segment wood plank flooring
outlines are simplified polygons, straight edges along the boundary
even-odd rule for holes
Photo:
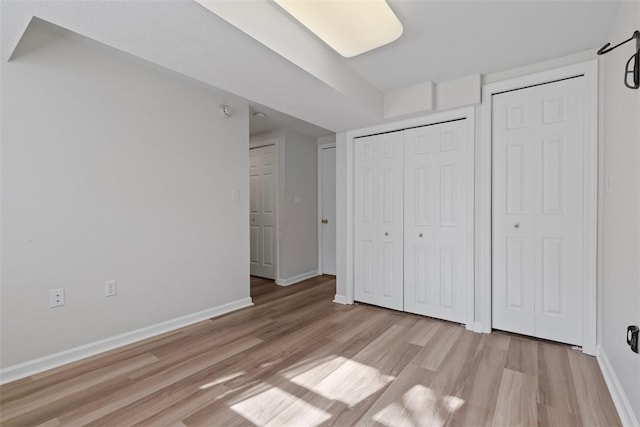
[[[246,426],[384,425],[389,426],[533,426],[617,426],[621,425],[595,359],[563,345],[497,332],[486,336],[469,332],[460,325],[364,305],[345,306],[332,303],[336,284],[332,276],[320,276],[290,287],[280,287],[265,279],[251,278],[251,289],[255,306],[200,323],[0,387],[0,424],[8,426],[100,426]]]

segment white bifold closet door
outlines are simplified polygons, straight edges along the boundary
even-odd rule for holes
[[[402,132],[395,132],[355,139],[355,204],[354,208],[355,224],[355,300],[398,310],[403,310],[403,165],[404,157]]]
[[[467,220],[471,208],[473,187],[469,186],[472,170],[467,132],[473,131],[467,124],[468,119],[406,130],[405,135],[404,258],[404,307],[405,311],[462,323],[466,321],[466,297],[469,291],[468,284],[472,266],[468,245],[472,225]]]
[[[579,345],[582,341],[584,254],[584,78],[580,77],[499,94],[493,97],[493,286],[493,328]]]
[[[355,300],[376,305],[458,322],[465,322],[465,311],[472,265],[470,248],[472,223],[469,213],[473,203],[472,170],[472,151],[469,146],[471,127],[466,119],[355,139]]]

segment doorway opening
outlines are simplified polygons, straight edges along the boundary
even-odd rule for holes
[[[252,112],[250,119],[249,217],[250,237],[250,294],[260,299],[263,292],[278,291],[278,295],[285,295],[278,288],[304,283],[309,279],[322,275],[326,271],[335,273],[335,249],[331,252],[330,233],[326,229],[335,228],[335,135],[329,131],[275,111],[261,108],[265,112],[258,117]],[[333,260],[321,254],[333,252]],[[326,151],[331,143],[334,149]],[[335,248],[335,235],[332,240]],[[330,172],[321,173],[325,169]]]

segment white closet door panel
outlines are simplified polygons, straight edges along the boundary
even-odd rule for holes
[[[534,257],[535,194],[532,188],[535,184],[535,158],[537,154],[535,148],[535,136],[533,129],[535,118],[535,104],[527,97],[519,97],[512,101],[504,100],[509,94],[494,96],[493,137],[493,214],[492,300],[493,328],[534,336],[534,267],[532,261]]]
[[[494,178],[493,209],[493,327],[553,340],[580,345],[582,341],[582,310],[584,243],[582,234],[584,210],[584,170],[583,147],[584,109],[584,78],[573,79],[524,89],[494,96],[493,126]]]
[[[468,229],[465,219],[467,209],[471,208],[467,191],[468,177],[468,122],[465,120],[405,130],[405,196],[404,200],[405,214],[405,257],[404,261],[405,277],[405,310],[411,312],[458,322],[465,322],[467,274],[471,267],[466,259]]]
[[[536,221],[538,249],[541,253],[537,259],[538,283],[536,290],[536,311],[535,322],[536,336],[578,345],[582,344],[584,236],[582,231],[584,223],[584,149],[583,145],[584,113],[584,77],[538,87],[536,100],[541,116],[537,126],[537,133],[540,139],[540,178],[539,211]]]
[[[355,300],[399,310],[403,309],[403,159],[403,142],[401,133],[397,132],[355,139]]]

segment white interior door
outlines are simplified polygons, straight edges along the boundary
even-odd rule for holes
[[[276,248],[276,232],[275,227],[277,203],[276,195],[277,175],[277,154],[275,145],[250,149],[250,271],[251,275],[272,279],[275,279]]]
[[[509,92],[493,96],[493,225],[492,284],[493,328],[515,332],[578,345],[582,345],[583,283],[585,250],[583,233],[584,215],[584,78],[580,77]]]
[[[402,131],[355,139],[355,204],[354,208],[355,222],[355,300],[398,310],[403,310],[403,166],[404,156]]]
[[[472,266],[471,260],[467,258],[471,223],[467,219],[469,210],[473,208],[473,196],[469,181],[472,177],[470,167],[470,144],[468,120],[463,120],[405,130],[404,260],[404,307],[405,311],[462,323],[466,322],[466,300]]]
[[[321,149],[321,186],[322,190],[321,197],[321,228],[322,250],[321,254],[322,262],[322,270],[320,274],[336,275],[336,147]]]

